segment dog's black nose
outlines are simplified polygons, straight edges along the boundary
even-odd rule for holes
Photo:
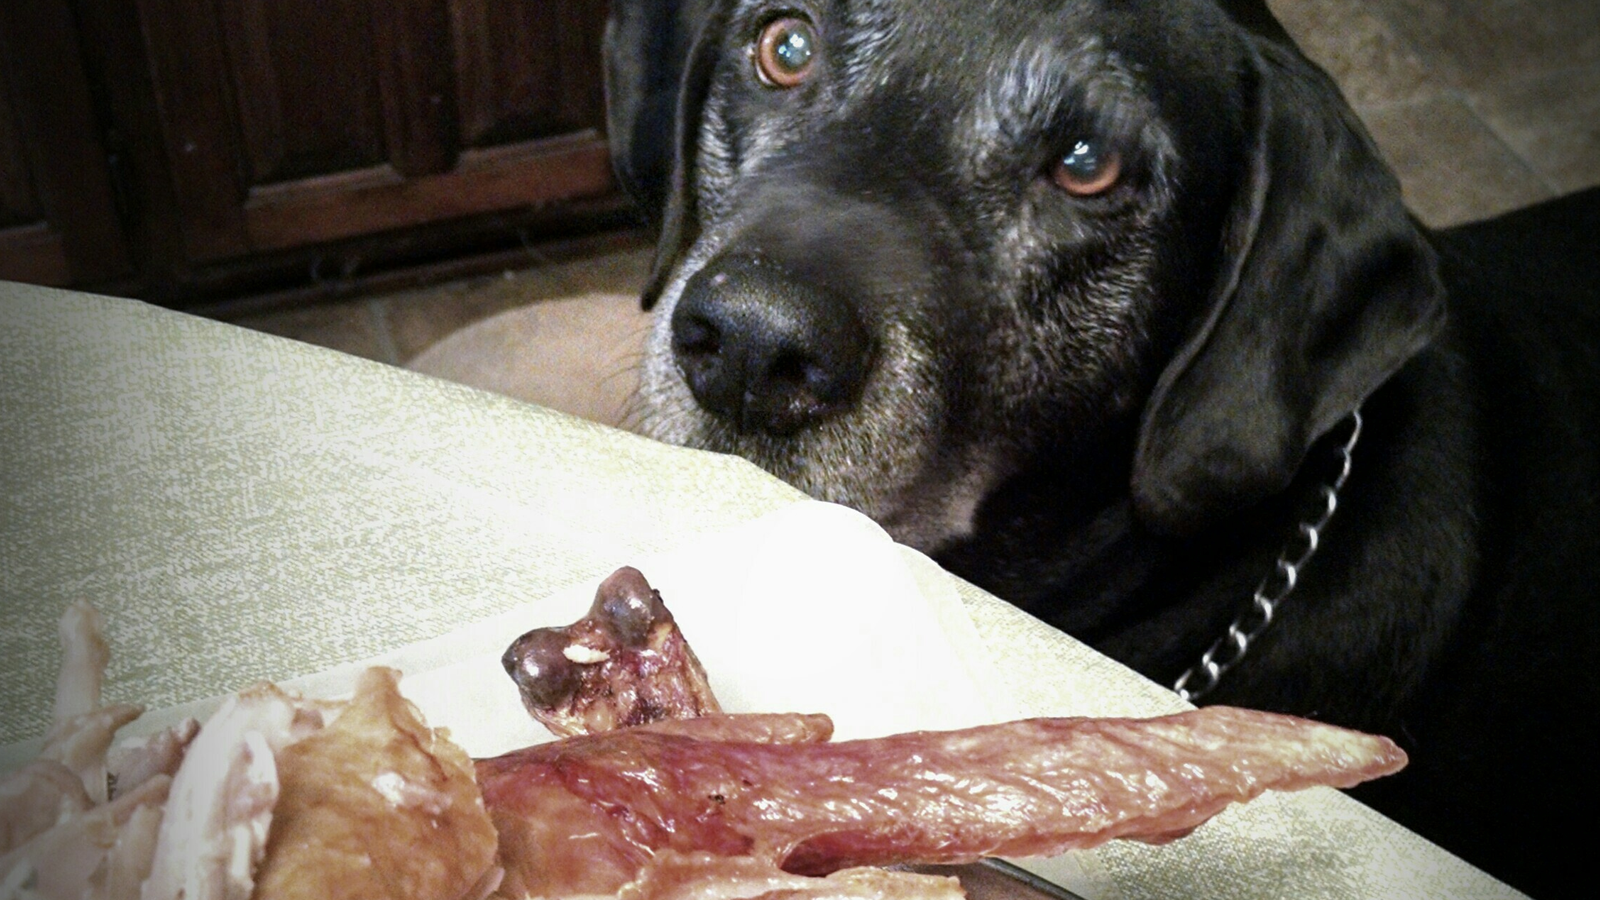
[[[673,348],[680,369],[698,402],[742,431],[789,435],[850,405],[859,394],[869,367],[871,342],[858,316],[843,297],[797,278],[774,263],[753,255],[735,254],[716,258],[688,280],[671,317]]]

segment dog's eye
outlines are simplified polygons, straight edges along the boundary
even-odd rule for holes
[[[1050,174],[1052,181],[1061,188],[1074,196],[1087,197],[1104,193],[1117,183],[1122,173],[1120,156],[1114,151],[1105,150],[1090,141],[1079,141],[1053,165]]]
[[[816,53],[816,35],[812,23],[802,18],[790,16],[773,20],[764,27],[753,50],[757,74],[766,85],[779,88],[790,88],[798,85],[809,75]]]

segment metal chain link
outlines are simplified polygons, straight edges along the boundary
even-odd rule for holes
[[[1194,702],[1215,688],[1223,675],[1241,661],[1255,641],[1272,622],[1277,608],[1295,588],[1301,571],[1318,549],[1321,533],[1337,510],[1338,496],[1351,470],[1352,452],[1362,430],[1362,419],[1358,409],[1351,412],[1352,427],[1349,436],[1338,450],[1340,469],[1335,478],[1320,488],[1324,505],[1314,517],[1299,524],[1298,534],[1287,542],[1270,573],[1260,583],[1254,592],[1250,606],[1231,623],[1226,632],[1203,653],[1198,664],[1185,671],[1174,684],[1174,689],[1185,701]],[[1191,679],[1203,678],[1205,682],[1192,689],[1187,686]]]

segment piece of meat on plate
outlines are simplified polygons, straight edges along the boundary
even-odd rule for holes
[[[499,872],[494,867],[496,837],[474,780],[472,760],[441,731],[428,727],[418,710],[399,693],[399,672],[380,667],[367,669],[358,678],[354,695],[329,725],[283,748],[275,757],[281,786],[252,900],[309,900],[333,897],[366,898],[414,897],[447,900],[483,898],[498,882]]]
[[[765,743],[697,740],[683,735],[636,729],[572,738],[477,762],[477,777],[499,833],[507,886],[537,897],[614,892],[635,877],[652,855],[662,851],[753,857],[797,874],[818,875],[853,866],[969,862],[985,857],[1053,855],[1122,837],[1158,843],[1185,834],[1226,807],[1265,792],[1323,785],[1346,787],[1396,771],[1406,763],[1404,753],[1387,739],[1287,716],[1226,707],[1210,707],[1153,719],[1036,719],[948,732],[923,732],[839,743]]]
[[[637,569],[623,566],[601,583],[588,614],[568,626],[535,629],[518,637],[505,652],[501,662],[518,687],[525,708],[538,721],[559,737],[593,733],[664,720],[689,718],[721,712],[702,667],[661,598]]]
[[[172,782],[148,878],[143,888],[143,900],[248,900],[253,890],[255,869],[263,857],[280,786],[275,753],[322,728],[330,708],[262,682],[227,698],[194,737]]]
[[[653,856],[635,880],[620,889],[617,900],[965,900],[966,894],[960,881],[954,876],[889,870],[875,867],[856,867],[839,870],[824,877],[808,877],[785,872],[769,861],[750,857],[722,857],[704,853],[683,854],[666,850]]]

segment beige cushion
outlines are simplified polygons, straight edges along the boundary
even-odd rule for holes
[[[494,315],[450,334],[407,363],[408,369],[512,397],[609,425],[629,427],[636,418],[630,414],[638,382],[637,367],[650,316],[641,309],[636,295],[612,294],[589,294],[542,301]]]

